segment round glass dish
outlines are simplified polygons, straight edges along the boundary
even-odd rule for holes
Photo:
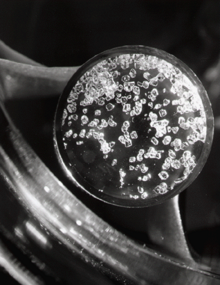
[[[55,149],[61,165],[64,171],[71,181],[80,188],[97,198],[111,204],[127,207],[143,207],[158,204],[170,198],[184,190],[197,176],[204,165],[210,151],[213,135],[213,116],[209,100],[206,91],[197,77],[186,65],[172,55],[158,49],[141,46],[125,46],[106,51],[94,57],[88,61],[72,76],[59,100],[55,118],[54,133]]]

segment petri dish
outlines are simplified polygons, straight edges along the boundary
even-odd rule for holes
[[[86,62],[71,78],[60,97],[56,111],[54,127],[54,143],[59,162],[67,177],[82,190],[107,203],[124,207],[145,207],[158,204],[178,194],[189,186],[201,171],[209,154],[213,137],[213,116],[210,102],[205,89],[193,71],[177,58],[161,50],[143,46],[124,46],[102,52]]]

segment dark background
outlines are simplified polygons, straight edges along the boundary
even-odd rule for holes
[[[199,77],[207,89],[211,100],[219,98],[219,88],[212,88],[214,84],[220,77],[211,78],[208,71],[212,68],[220,75],[218,67],[220,46],[220,1],[209,0],[203,1],[187,0],[159,0],[102,0],[0,0],[0,39],[14,49],[42,64],[48,66],[71,66],[80,65],[93,56],[107,49],[123,45],[144,45],[162,49],[176,56],[186,63]],[[201,260],[213,267],[216,272],[220,273],[219,265],[220,249],[219,241],[220,237],[220,198],[219,191],[220,181],[219,144],[220,134],[218,124],[215,130],[215,136],[211,154],[205,167],[197,180],[182,194],[180,199],[185,232],[193,251],[199,254]],[[217,122],[220,114],[218,99],[213,106],[214,114]],[[15,115],[20,125],[25,124],[25,120]],[[28,113],[29,106],[25,106],[28,115],[33,117],[37,114]],[[38,152],[43,155],[42,149]],[[34,143],[30,138],[30,143]]]
[[[140,44],[163,49],[175,55],[197,70],[205,68],[215,58],[218,48],[219,42],[213,42],[213,37],[219,37],[219,15],[219,1],[185,0],[168,0],[164,1],[152,0],[108,0],[104,1],[96,0],[36,0],[0,0],[0,38],[13,48],[43,64],[50,66],[63,66],[80,65],[97,53],[113,47],[130,44]]]

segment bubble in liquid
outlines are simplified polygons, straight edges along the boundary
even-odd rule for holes
[[[65,102],[61,120],[61,132],[64,140],[63,147],[72,164],[71,172],[78,177],[83,187],[90,189],[94,195],[105,195],[124,200],[148,200],[167,193],[174,189],[189,177],[196,167],[207,137],[207,122],[206,113],[199,93],[199,89],[195,88],[194,82],[187,78],[179,67],[175,67],[170,61],[156,56],[147,55],[140,53],[126,53],[109,55],[104,59],[100,59],[87,67],[86,72],[79,75],[74,82]],[[91,151],[96,155],[92,161],[87,157]],[[193,149],[197,149],[197,153],[193,154]],[[90,161],[89,165],[84,161]]]

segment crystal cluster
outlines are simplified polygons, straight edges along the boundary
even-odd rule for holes
[[[207,127],[205,111],[197,88],[181,70],[165,60],[155,56],[136,53],[129,53],[109,57],[97,62],[84,73],[76,82],[67,98],[62,118],[62,126],[63,146],[69,158],[69,164],[87,183],[97,190],[116,197],[123,197],[131,199],[145,199],[161,195],[173,190],[176,186],[185,181],[193,171],[201,154],[206,137]]]

